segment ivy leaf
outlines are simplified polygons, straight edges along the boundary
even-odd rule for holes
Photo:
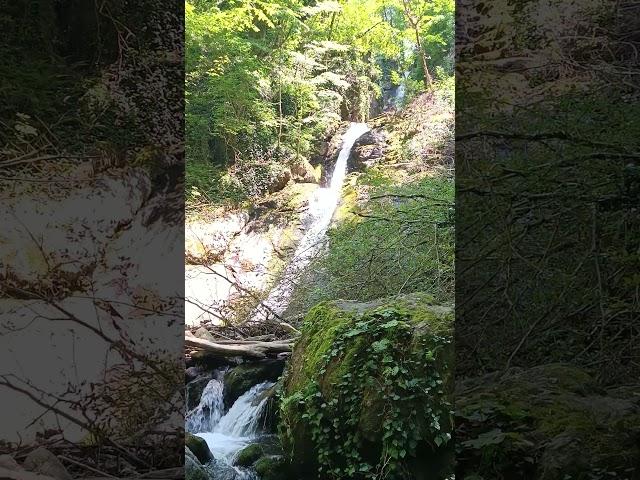
[[[505,440],[506,436],[500,429],[494,429],[479,435],[477,439],[469,440],[462,442],[462,446],[467,446],[473,448],[480,449],[486,446],[491,445],[499,444]]]
[[[379,353],[383,351],[388,348],[390,344],[389,340],[385,338],[385,339],[380,340],[375,342],[371,345],[373,349],[374,352]]]
[[[397,320],[392,320],[382,325],[381,327],[387,329],[395,327],[399,325],[401,323]]]

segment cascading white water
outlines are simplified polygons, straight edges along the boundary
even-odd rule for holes
[[[342,138],[342,146],[332,174],[329,186],[318,189],[309,202],[309,207],[302,224],[306,227],[305,233],[300,241],[292,259],[285,270],[283,276],[264,302],[254,311],[252,318],[257,319],[266,318],[273,312],[278,315],[282,314],[287,307],[297,279],[299,274],[311,261],[322,244],[322,240],[330,223],[340,198],[342,186],[347,172],[347,161],[356,140],[370,129],[365,123],[352,122]]]
[[[223,383],[217,379],[213,379],[208,383],[203,392],[199,406],[187,414],[187,430],[205,440],[215,459],[215,465],[210,466],[214,471],[219,470],[224,478],[236,480],[252,480],[257,478],[253,472],[232,465],[234,458],[241,449],[256,441],[261,434],[260,427],[260,421],[268,400],[268,396],[260,397],[265,391],[273,386],[273,382],[265,382],[255,385],[236,400],[228,412],[224,413],[223,392]],[[214,478],[220,477],[214,473]]]
[[[194,433],[199,432],[211,431],[218,423],[222,417],[224,408],[223,397],[223,384],[220,379],[214,378],[208,382],[202,392],[199,403],[195,409],[187,415],[186,426],[187,431]]]
[[[403,107],[403,102],[406,95],[406,85],[410,72],[406,71],[403,74],[403,78],[397,88],[394,100],[395,106],[398,110]]]

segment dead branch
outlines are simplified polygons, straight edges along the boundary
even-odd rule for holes
[[[185,345],[189,347],[197,348],[213,355],[226,357],[229,356],[242,356],[254,358],[266,358],[268,353],[279,353],[292,351],[293,341],[289,340],[284,341],[280,340],[271,342],[238,341],[233,344],[223,344],[210,341],[189,336],[185,338]]]

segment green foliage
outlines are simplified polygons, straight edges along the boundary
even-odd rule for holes
[[[294,357],[293,362],[304,362],[298,375],[295,371],[287,378],[285,397],[281,402],[282,414],[285,424],[282,434],[285,445],[291,446],[296,442],[297,428],[311,437],[321,478],[340,479],[397,479],[412,478],[406,462],[426,449],[435,451],[449,442],[451,429],[450,409],[444,384],[447,377],[447,352],[451,341],[447,322],[442,323],[426,308],[423,313],[405,305],[392,303],[358,314],[338,315],[336,322],[330,319],[337,314],[334,308],[322,303],[311,311],[303,327],[303,337],[311,341],[301,349],[304,360]],[[415,334],[426,325],[432,330],[425,334]],[[316,337],[323,337],[322,341],[317,343]]]
[[[243,197],[260,196],[268,190],[269,173],[275,164],[285,169],[299,157],[308,157],[317,141],[344,119],[364,121],[368,118],[373,100],[381,96],[383,67],[389,63],[409,68],[418,65],[414,48],[409,48],[416,40],[410,34],[400,6],[380,1],[319,2],[313,5],[291,0],[250,1],[240,0],[223,4],[199,0],[186,3],[186,109],[187,163],[208,163],[225,168],[241,187]],[[446,30],[454,18],[450,0],[437,0],[425,14],[420,34],[426,49],[433,49],[434,63],[450,72],[450,66],[438,52],[452,45],[452,30]],[[228,198],[224,196],[210,198],[214,203]],[[265,182],[255,182],[255,177],[266,178]],[[188,167],[187,175],[196,172]],[[227,199],[235,201],[236,195]]]
[[[419,182],[398,187],[390,186],[384,176],[371,172],[359,179],[375,186],[372,191],[370,201],[364,211],[358,211],[329,232],[329,248],[326,256],[318,260],[312,267],[316,277],[306,290],[304,285],[300,287],[296,302],[301,310],[320,301],[335,298],[369,300],[398,293],[429,292],[442,301],[452,299],[454,284],[454,238],[453,215],[454,185],[453,180],[439,177],[423,179]]]

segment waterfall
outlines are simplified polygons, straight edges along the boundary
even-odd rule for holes
[[[406,84],[411,72],[405,71],[402,79],[396,90],[394,102],[396,108],[400,110],[403,106],[403,102],[406,95]]]
[[[188,414],[186,421],[186,430],[193,433],[211,431],[220,420],[222,416],[224,408],[223,397],[223,384],[221,380],[214,378],[208,382],[202,392],[200,401],[196,408]]]
[[[212,379],[204,389],[199,405],[187,415],[187,430],[205,440],[215,459],[214,464],[210,466],[214,473],[213,478],[220,478],[216,472],[223,478],[231,480],[253,480],[257,478],[253,472],[232,465],[234,458],[241,449],[256,441],[261,436],[260,421],[269,398],[264,392],[273,386],[274,382],[264,382],[256,385],[239,397],[225,414],[224,412],[223,393],[223,384],[221,380]]]
[[[365,123],[358,123],[352,122],[342,138],[342,146],[328,186],[317,190],[310,200],[307,213],[302,222],[306,228],[305,233],[300,241],[291,261],[286,268],[280,281],[270,293],[267,299],[253,312],[252,319],[268,318],[273,311],[278,315],[282,314],[287,307],[297,279],[304,268],[310,263],[321,247],[324,236],[339,202],[343,183],[346,176],[348,159],[355,141],[370,129]]]
[[[223,478],[227,480],[256,480],[257,476],[253,471],[233,466],[234,459],[240,450],[259,439],[262,434],[259,423],[268,401],[268,396],[263,394],[275,383],[265,382],[256,385],[237,399],[225,414],[223,399],[224,385],[222,376],[224,372],[219,371],[216,378],[211,379],[204,389],[198,406],[187,414],[186,430],[205,440],[215,459],[207,468],[213,469],[213,478]],[[370,129],[365,123],[352,123],[342,138],[342,146],[328,186],[318,189],[309,202],[309,207],[302,221],[305,228],[305,232],[297,248],[280,281],[270,293],[267,299],[253,314],[253,318],[261,318],[257,315],[269,316],[272,311],[279,315],[286,309],[300,272],[309,264],[322,246],[322,242],[340,199],[342,187],[347,173],[347,161],[355,141]]]

